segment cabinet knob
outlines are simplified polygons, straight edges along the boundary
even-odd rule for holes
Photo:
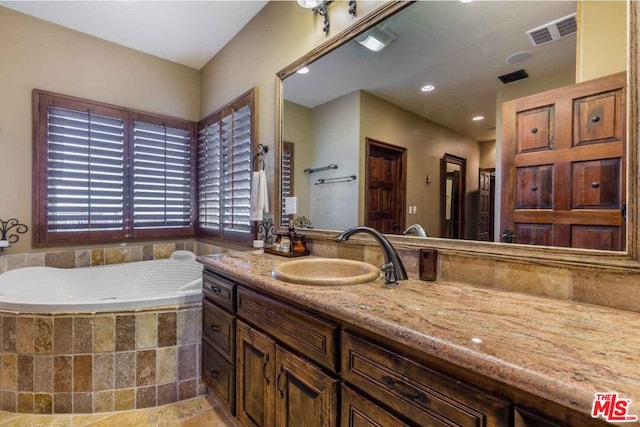
[[[538,132],[538,128],[535,127],[531,129],[531,133],[534,134],[536,134]]]
[[[594,123],[596,123],[600,121],[600,116],[595,115],[591,117],[591,121]]]
[[[535,190],[536,192],[538,188],[536,184],[533,184],[531,187],[531,191],[535,192]]]
[[[600,187],[600,183],[595,181],[591,183],[591,187],[594,189],[598,189]]]
[[[211,286],[210,290],[215,293],[220,294],[222,292],[221,288],[213,286]]]
[[[217,333],[221,332],[221,327],[217,325],[211,324],[210,325],[210,330]]]
[[[213,379],[217,379],[217,380],[221,379],[221,377],[220,372],[213,369],[212,368],[209,372],[209,374]]]

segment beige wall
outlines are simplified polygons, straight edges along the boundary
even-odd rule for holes
[[[293,180],[294,190],[293,195],[298,198],[298,212],[297,216],[303,216],[310,219],[309,204],[309,195],[311,176],[305,173],[304,169],[311,167],[312,151],[311,118],[311,110],[303,106],[291,102],[285,101],[283,104],[283,115],[288,118],[283,124],[283,140],[294,144],[294,171]]]
[[[406,214],[406,224],[420,223],[431,236],[439,236],[440,198],[440,160],[446,152],[466,159],[467,188],[465,234],[470,238],[475,233],[476,213],[474,206],[474,195],[478,188],[479,146],[477,142],[467,137],[463,136],[413,113],[407,111],[365,92],[361,92],[360,130],[361,154],[360,174],[364,177],[365,137],[407,148],[407,194],[406,213],[409,206],[417,206],[417,213],[413,215]],[[364,181],[360,187],[360,205],[364,207]],[[428,185],[424,182],[428,173],[433,181]]]
[[[628,31],[627,20],[627,3],[623,1],[590,1],[580,0],[578,4],[578,14],[577,59],[576,82],[586,81],[623,71],[627,69],[627,37]]]
[[[3,160],[0,170],[0,219],[16,218],[32,228],[32,111],[32,90],[36,88],[171,116],[192,120],[199,119],[199,100],[200,88],[198,71],[52,24],[0,7],[0,155]],[[32,251],[30,231],[11,249],[10,253]]]
[[[496,167],[496,143],[495,139],[490,141],[483,141],[479,143],[480,156],[479,167],[483,169],[494,168]]]
[[[276,128],[276,73],[327,40],[322,30],[322,18],[316,15],[310,10],[301,8],[295,1],[271,1],[201,70],[201,91],[200,112],[202,117],[214,111],[251,87],[256,87],[257,134],[259,142],[273,147],[275,142]],[[374,1],[358,2],[356,19],[348,14],[347,1],[334,1],[329,6],[329,14],[331,25],[330,38],[360,19],[384,3],[383,1]],[[270,150],[266,157],[266,166],[269,188],[273,188],[274,150]],[[269,195],[273,200],[273,192]]]

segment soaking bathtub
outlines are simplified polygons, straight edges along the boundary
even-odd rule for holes
[[[132,309],[186,303],[200,300],[202,292],[202,265],[195,261],[195,255],[188,251],[175,251],[169,259],[144,261],[113,265],[67,269],[62,269],[47,267],[31,267],[8,271],[0,276],[0,310],[27,311],[37,313],[53,313],[67,311],[110,311],[123,308]]]
[[[202,306],[201,266],[190,251],[175,251],[170,259],[147,261],[96,267],[69,269],[34,267],[12,270],[0,275],[0,410],[10,412],[45,414],[94,413],[148,408],[191,398],[205,392],[200,379]]]

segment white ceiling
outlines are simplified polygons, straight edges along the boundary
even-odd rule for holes
[[[469,3],[454,1],[418,1],[385,21],[382,25],[399,37],[380,53],[372,54],[351,41],[309,65],[310,73],[303,75],[295,74],[285,79],[284,96],[289,101],[311,108],[357,90],[363,90],[477,141],[495,140],[496,113],[498,89],[504,86],[497,77],[524,68],[529,75],[528,81],[562,75],[573,80],[575,73],[576,35],[534,48],[527,38],[526,31],[576,12],[575,1],[476,1]],[[533,55],[528,61],[512,65],[505,62],[506,56],[521,51],[530,51]],[[433,84],[436,88],[433,92],[423,93],[419,90],[425,84]],[[471,117],[483,114],[484,121],[472,122]],[[513,82],[508,85],[518,85],[522,82]]]
[[[252,1],[123,1],[0,1],[0,5],[66,27],[140,51],[199,70],[253,18],[266,4],[266,0]]]

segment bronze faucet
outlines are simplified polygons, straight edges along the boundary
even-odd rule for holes
[[[336,240],[341,241],[346,241],[353,235],[359,233],[369,234],[375,238],[382,248],[385,262],[380,269],[385,272],[385,284],[390,286],[397,285],[398,280],[407,280],[408,278],[405,268],[397,252],[386,238],[378,231],[369,227],[362,227],[354,227],[343,232],[336,237]]]

